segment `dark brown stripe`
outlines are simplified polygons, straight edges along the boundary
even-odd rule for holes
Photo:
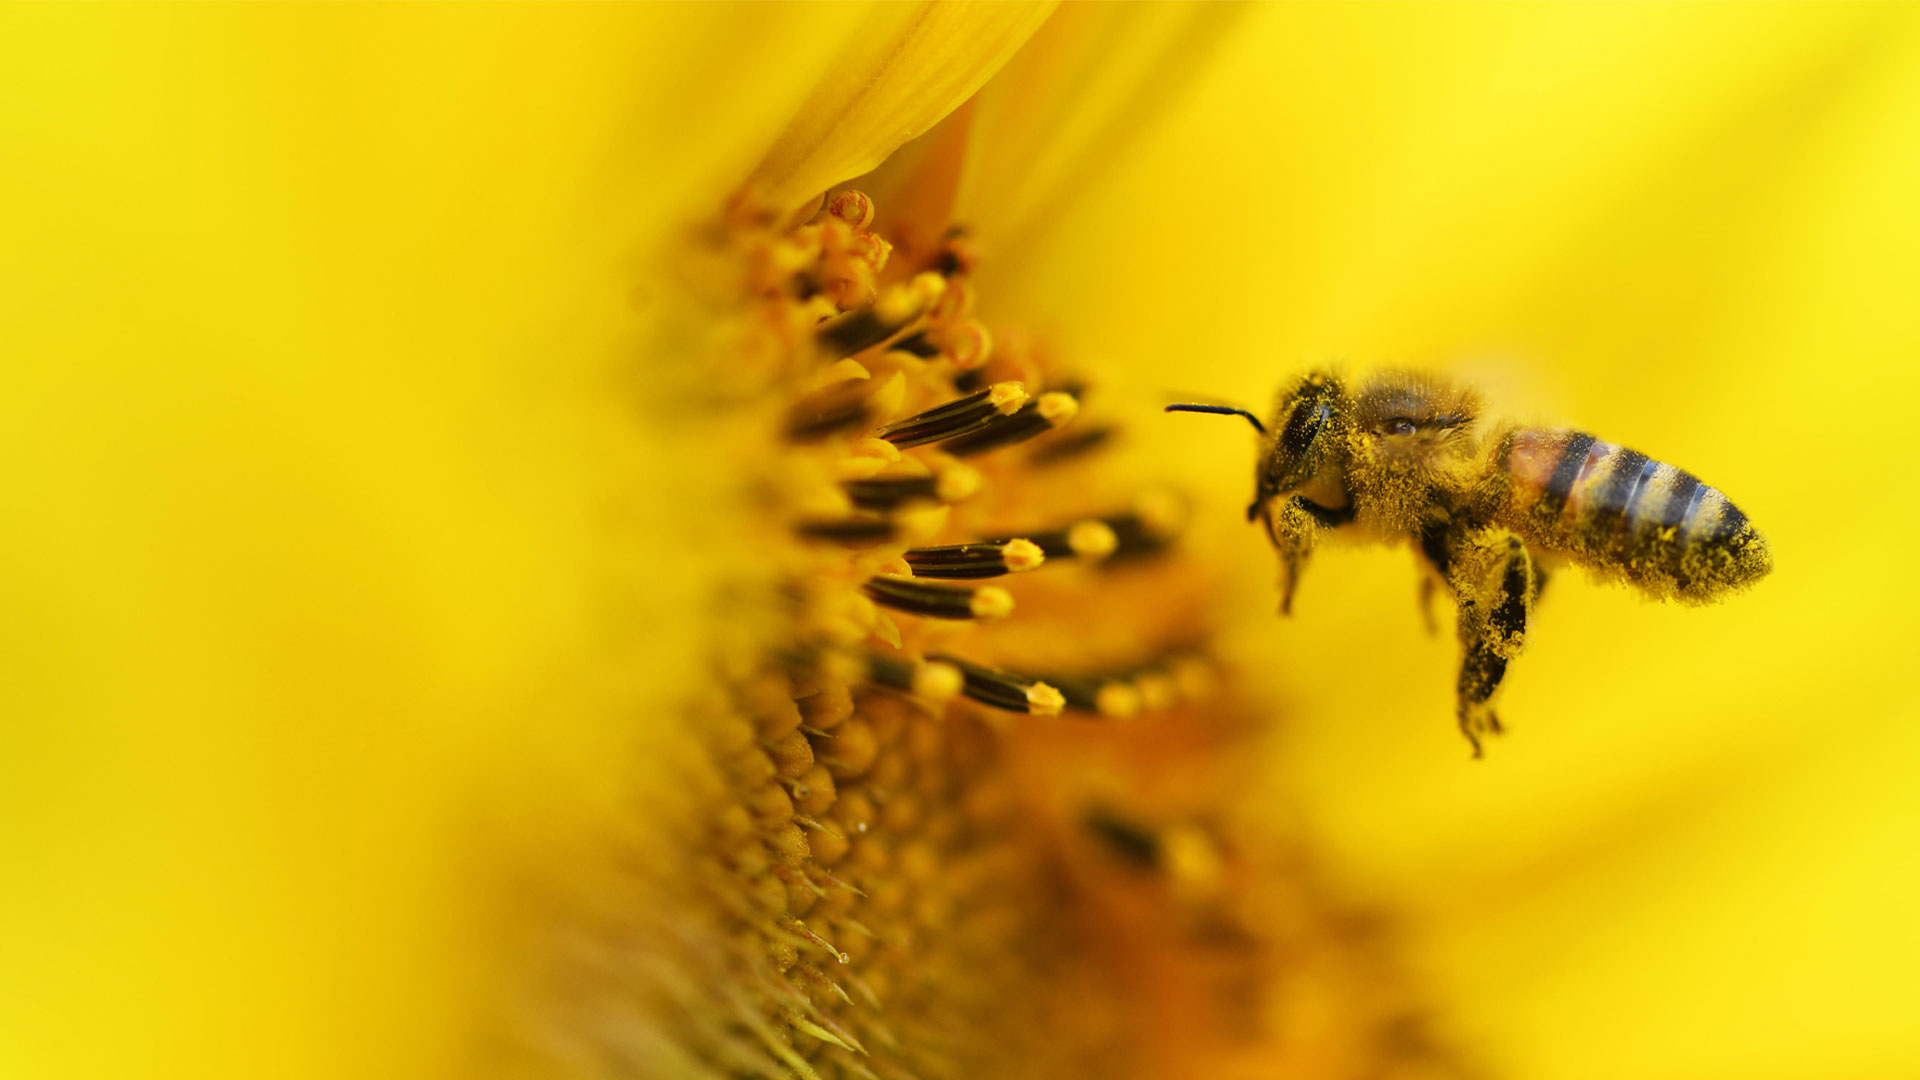
[[[925,476],[856,480],[845,481],[842,486],[855,506],[865,510],[883,511],[892,509],[909,500],[937,500],[936,489],[937,477],[930,474]]]
[[[871,544],[894,538],[897,524],[890,518],[873,516],[853,516],[841,519],[806,520],[798,523],[795,528],[801,536],[813,539],[833,541],[852,545]]]
[[[973,579],[1003,576],[1013,572],[1006,559],[1007,542],[983,542],[973,544],[920,548],[907,551],[903,556],[917,577],[955,579]]]
[[[821,324],[815,331],[815,336],[823,350],[836,356],[845,356],[859,352],[878,344],[897,331],[903,324],[884,321],[876,313],[873,308],[869,307],[850,312]]]
[[[1657,511],[1649,514],[1650,524],[1661,529],[1673,529],[1680,525],[1696,493],[1702,486],[1697,477],[1676,468],[1677,476],[1666,501]]]
[[[1027,693],[1036,680],[990,669],[950,655],[935,654],[927,658],[953,664],[963,675],[962,693],[967,697],[980,703],[1005,710],[1026,713],[1031,711]]]
[[[1173,538],[1161,530],[1155,528],[1135,513],[1102,519],[1113,530],[1117,543],[1107,562],[1111,562],[1126,558],[1152,555],[1164,552]]]
[[[969,432],[943,442],[938,449],[958,457],[972,456],[1023,442],[1053,429],[1057,422],[1042,412],[1040,400],[1036,399],[1028,402],[1010,416],[996,416]]]
[[[1679,528],[1682,535],[1696,535],[1700,530],[1700,524],[1696,519],[1700,516],[1701,507],[1707,503],[1708,496],[1717,494],[1716,490],[1702,483],[1698,485],[1690,497],[1681,515]],[[1726,502],[1724,495],[1719,495],[1720,501]]]
[[[921,332],[910,335],[895,343],[892,347],[924,359],[930,359],[940,355],[940,349],[929,340],[925,332]]]
[[[1060,691],[1067,707],[1088,712],[1099,712],[1099,691],[1109,683],[1104,679],[1061,676],[1053,674],[1047,674],[1042,677],[1042,681]]]
[[[973,603],[976,591],[970,588],[920,583],[909,578],[881,575],[867,581],[864,592],[872,599],[885,606],[913,614],[934,618],[964,620],[974,618]]]
[[[1160,865],[1163,853],[1160,837],[1147,827],[1121,819],[1099,808],[1090,809],[1083,821],[1086,828],[1116,854],[1128,862],[1143,869],[1155,869]]]
[[[1555,470],[1542,494],[1536,512],[1543,521],[1557,518],[1564,508],[1575,481],[1584,467],[1590,450],[1596,440],[1593,435],[1577,431],[1569,439],[1557,463]]]
[[[835,433],[859,427],[869,423],[868,402],[865,395],[854,396],[836,388],[823,394],[805,399],[790,410],[786,419],[785,435],[789,440],[797,442],[819,441]]]
[[[1115,435],[1116,429],[1111,426],[1099,426],[1084,429],[1069,436],[1050,441],[1036,448],[1027,458],[1028,462],[1036,466],[1050,465],[1076,457],[1101,447]]]
[[[878,435],[901,449],[954,437],[979,428],[994,420],[1003,418],[1003,414],[989,400],[990,389],[982,389],[966,396],[927,410],[883,428]]]
[[[1623,516],[1629,520],[1635,520],[1640,513],[1639,504],[1648,489],[1649,482],[1661,466],[1660,462],[1647,459],[1642,467],[1622,507]]]
[[[907,661],[877,653],[868,653],[867,658],[868,677],[873,683],[904,691],[911,691],[918,665]]]
[[[1638,489],[1644,470],[1649,463],[1647,456],[1631,449],[1623,448],[1612,455],[1611,467],[1605,476],[1590,492],[1585,502],[1585,513],[1595,519],[1605,516],[1617,518],[1624,517],[1627,506]]]

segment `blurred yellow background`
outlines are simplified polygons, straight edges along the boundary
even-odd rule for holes
[[[1242,424],[1183,417],[1135,425],[1141,459],[1173,480],[1207,484],[1208,547],[1246,577],[1235,639],[1287,709],[1278,755],[1291,810],[1313,819],[1365,888],[1405,903],[1452,1029],[1509,1075],[1531,1077],[1920,1076],[1920,860],[1920,709],[1913,694],[1919,494],[1910,462],[1920,361],[1920,30],[1913,8],[1805,6],[1309,6],[1255,8],[1125,159],[1088,182],[1037,245],[1003,239],[988,300],[1020,307],[1034,322],[1072,317],[1075,350],[1114,361],[1142,417],[1163,401],[1206,395],[1265,409],[1282,375],[1321,362],[1434,366],[1479,382],[1497,413],[1591,430],[1692,470],[1729,493],[1769,536],[1778,569],[1750,593],[1705,610],[1660,606],[1565,572],[1551,587],[1501,707],[1511,733],[1474,764],[1450,722],[1457,645],[1423,632],[1405,550],[1333,548],[1315,556],[1289,622],[1272,616],[1272,552],[1240,513],[1250,495],[1252,436]]]
[[[1011,225],[1018,168],[972,211],[992,255],[982,302],[1103,364],[1117,399],[1134,403],[1137,460],[1202,496],[1197,537],[1249,587],[1226,594],[1240,647],[1284,718],[1274,787],[1327,838],[1355,890],[1400,906],[1447,1031],[1516,1077],[1882,1077],[1920,1074],[1916,1001],[1920,734],[1906,672],[1916,594],[1907,439],[1920,335],[1920,18],[1898,6],[1256,7],[1165,79],[1123,147]],[[658,736],[647,708],[674,697],[701,575],[673,507],[691,487],[688,423],[642,422],[606,372],[631,352],[643,255],[746,175],[859,14],[859,8],[9,8],[0,18],[0,764],[1,1074],[414,1076],[447,1066],[484,975],[488,898],[473,895],[473,849],[540,847],[613,800],[608,750]],[[1454,644],[1422,633],[1405,552],[1334,549],[1317,558],[1288,623],[1271,617],[1271,553],[1243,523],[1251,439],[1237,425],[1151,414],[1166,397],[1205,394],[1263,405],[1284,372],[1327,360],[1440,366],[1472,377],[1511,415],[1584,427],[1681,465],[1728,492],[1770,536],[1778,570],[1750,594],[1702,611],[1654,606],[1566,575],[1555,583],[1502,708],[1513,733],[1471,764],[1449,720]],[[608,670],[638,650],[657,667]]]

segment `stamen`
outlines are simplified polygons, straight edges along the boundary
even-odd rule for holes
[[[1028,392],[1022,383],[1002,382],[882,428],[878,435],[900,448],[904,448],[957,437],[976,431],[1019,412],[1028,404]]]
[[[962,675],[950,665],[939,661],[912,661],[874,651],[867,656],[868,679],[878,685],[905,692],[933,703],[945,702],[961,691]]]
[[[840,519],[821,519],[802,521],[795,526],[797,533],[805,538],[829,541],[854,546],[867,546],[892,539],[896,536],[897,524],[893,519],[875,515],[855,515]]]
[[[879,511],[890,510],[911,501],[957,502],[979,491],[982,481],[980,473],[970,467],[957,463],[937,472],[919,476],[874,478],[846,481],[843,486],[855,506],[862,509]]]
[[[1115,814],[1098,805],[1088,808],[1082,820],[1086,828],[1104,842],[1112,853],[1143,869],[1156,869],[1160,863],[1162,846],[1160,836],[1152,829],[1142,824]]]
[[[1179,689],[1172,676],[1163,671],[1150,669],[1135,676],[1133,683],[1139,693],[1143,711],[1159,711],[1170,707],[1179,699]]]
[[[816,389],[823,389],[854,380],[867,380],[872,378],[872,373],[866,366],[855,360],[849,358],[838,361],[824,370],[811,381]]]
[[[1185,505],[1169,492],[1153,490],[1138,496],[1133,512],[1077,522],[1066,529],[1032,533],[1030,538],[1048,558],[1078,557],[1090,561],[1114,557],[1138,556],[1156,553],[1165,549],[1184,521]]]
[[[1060,690],[1044,682],[994,670],[949,656],[941,656],[937,659],[956,666],[964,676],[963,693],[973,700],[996,708],[1038,716],[1056,716],[1066,704]]]
[[[815,331],[816,341],[826,354],[842,357],[861,352],[881,343],[901,329],[903,325],[882,320],[872,306],[851,311],[822,323]]]
[[[851,310],[821,323],[814,330],[816,343],[827,355],[839,358],[862,352],[879,345],[904,330],[937,302],[944,289],[944,281],[936,275],[924,274],[890,288],[871,304]]]
[[[903,556],[916,577],[963,579],[995,577],[1037,569],[1046,558],[1039,546],[1026,538],[1006,541],[911,549]]]
[[[789,410],[785,431],[786,437],[793,442],[815,442],[841,431],[856,429],[870,422],[869,395],[850,391],[843,385],[835,385],[798,403]]]
[[[956,456],[969,456],[997,449],[1024,441],[1068,422],[1078,411],[1078,401],[1067,393],[1054,392],[1044,394],[1012,415],[989,422],[972,431],[944,442],[941,449]]]
[[[1034,466],[1048,466],[1079,457],[1102,447],[1117,434],[1118,429],[1110,424],[1079,430],[1068,436],[1053,440],[1037,447],[1028,455],[1027,461]]]
[[[915,695],[930,701],[941,702],[950,700],[962,690],[964,679],[962,672],[950,664],[940,661],[928,661],[922,665],[914,675],[910,689]]]
[[[865,229],[872,221],[876,209],[871,198],[859,190],[844,190],[832,196],[828,202],[825,212],[858,229]]]
[[[786,438],[796,442],[816,442],[838,433],[863,427],[897,410],[905,394],[905,380],[897,373],[874,387],[870,379],[841,380],[802,398],[788,409],[785,428]]]
[[[1142,695],[1133,685],[1121,679],[1060,677],[1049,675],[1045,677],[1046,683],[1058,689],[1067,707],[1095,713],[1110,718],[1127,718],[1138,714],[1142,704]]]
[[[849,481],[842,484],[855,506],[869,510],[890,510],[906,502],[935,500],[936,477],[929,473],[921,476],[882,478]]]
[[[1123,515],[1106,520],[1116,537],[1116,547],[1112,557],[1117,558],[1146,555],[1158,552],[1166,546],[1166,538],[1151,528],[1137,515]]]
[[[1184,524],[1186,510],[1185,505],[1178,497],[1164,490],[1148,490],[1137,497],[1133,513],[1105,519],[1113,529],[1117,542],[1114,557],[1125,557],[1155,554],[1165,549]]]
[[[978,244],[961,228],[957,226],[950,230],[943,244],[935,254],[932,262],[935,271],[947,277],[970,272],[979,260]]]
[[[913,579],[880,574],[866,583],[866,593],[876,602],[906,612],[933,618],[994,620],[1010,614],[1013,608],[1013,599],[1005,590],[990,586],[978,589],[922,583]]]
[[[1041,551],[1046,558],[1077,558],[1092,562],[1101,560],[1112,554],[1118,545],[1118,539],[1113,529],[1106,521],[1099,519],[1085,519],[1065,529],[1033,533],[1029,538]]]
[[[940,355],[941,351],[940,347],[931,341],[927,331],[921,331],[910,335],[893,344],[892,348],[900,350],[922,359],[931,359]]]

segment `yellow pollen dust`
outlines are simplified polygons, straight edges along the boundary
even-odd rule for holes
[[[1013,613],[1014,601],[1012,595],[1002,588],[991,586],[979,588],[973,597],[970,606],[975,617],[984,620],[996,620],[1005,618]]]
[[[1041,416],[1055,425],[1063,424],[1078,414],[1079,402],[1070,395],[1062,393],[1048,393],[1041,396],[1037,404]]]
[[[1017,538],[1006,543],[1003,548],[1002,557],[1010,572],[1025,573],[1039,568],[1045,562],[1045,555],[1041,547],[1029,539]]]
[[[1024,384],[1016,381],[1010,381],[995,384],[989,388],[988,401],[1003,415],[1012,415],[1029,401],[1029,394]]]
[[[1064,695],[1057,689],[1043,682],[1037,682],[1027,688],[1025,695],[1030,712],[1036,716],[1056,716],[1062,712],[1066,703]]]
[[[1067,538],[1070,547],[1079,558],[1093,561],[1104,559],[1117,549],[1118,539],[1111,526],[1102,521],[1090,519],[1075,523],[1069,530]]]

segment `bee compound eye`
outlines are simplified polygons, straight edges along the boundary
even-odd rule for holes
[[[1386,422],[1384,433],[1388,435],[1410,435],[1416,431],[1417,426],[1412,419],[1404,417],[1395,417]]]

